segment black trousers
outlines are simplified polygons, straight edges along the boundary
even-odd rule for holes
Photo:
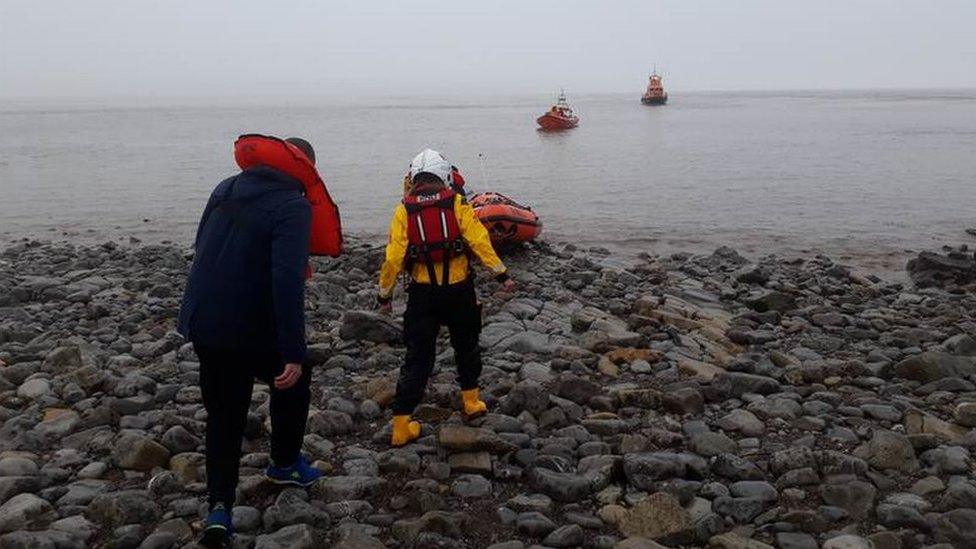
[[[441,325],[448,328],[458,370],[458,380],[462,390],[477,388],[482,366],[479,338],[481,329],[481,308],[475,293],[473,281],[468,281],[444,287],[413,283],[408,289],[407,309],[404,315],[404,332],[406,343],[406,357],[399,376],[393,410],[395,415],[411,414],[421,400],[436,359],[436,341]]]
[[[310,368],[304,367],[300,379],[289,389],[279,390],[274,387],[273,378],[283,372],[284,366],[276,353],[217,349],[194,344],[195,351],[200,360],[200,383],[203,402],[208,414],[206,429],[206,474],[210,505],[223,502],[229,509],[233,506],[238,480],[243,435],[251,402],[252,390],[256,378],[270,385],[271,447],[271,458],[276,465],[289,466],[298,460],[303,441],[310,401]]]

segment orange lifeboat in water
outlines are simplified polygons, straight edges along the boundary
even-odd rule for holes
[[[474,194],[469,201],[476,216],[488,230],[492,243],[498,246],[512,245],[533,240],[542,232],[542,223],[532,209],[522,205],[501,194],[492,192]]]
[[[568,104],[564,92],[561,92],[559,96],[556,104],[551,107],[549,111],[537,119],[540,128],[547,131],[569,129],[577,126],[579,122],[579,118]]]
[[[647,88],[642,96],[641,101],[644,105],[663,105],[667,102],[668,96],[667,92],[663,88],[662,76],[657,73],[655,69],[650,76]]]

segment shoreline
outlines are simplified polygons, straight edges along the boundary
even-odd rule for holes
[[[913,247],[861,238],[843,242],[827,242],[817,246],[801,243],[787,237],[774,237],[758,232],[750,235],[724,238],[704,234],[690,237],[659,235],[636,238],[593,238],[575,241],[582,249],[593,250],[609,259],[617,267],[633,266],[646,254],[665,255],[684,252],[707,253],[721,246],[729,246],[750,256],[759,257],[770,255],[786,258],[800,258],[821,255],[828,256],[867,273],[875,274],[889,281],[906,282],[905,264],[921,251],[963,245],[976,246],[976,229],[961,227],[955,237],[948,235],[934,236],[928,246],[918,242]],[[186,223],[186,231],[160,230],[149,231],[135,226],[103,229],[87,227],[51,227],[44,229],[19,229],[0,232],[0,246],[25,239],[93,245],[111,241],[124,245],[142,244],[180,246],[181,242],[192,243],[194,223]],[[349,238],[358,242],[384,243],[387,235],[368,231],[349,231]],[[566,235],[544,233],[539,240],[549,245],[559,247],[574,241]]]
[[[633,264],[617,265],[610,252],[542,241],[505,258],[520,286],[514,295],[499,294],[493,281],[478,280],[485,306],[483,391],[492,413],[466,426],[458,417],[451,352],[442,353],[418,417],[425,425],[422,439],[400,450],[387,447],[390,398],[403,352],[399,321],[372,313],[380,244],[352,237],[345,257],[317,260],[305,299],[314,397],[304,449],[329,475],[310,491],[272,488],[260,479],[267,458],[267,387],[256,385],[235,516],[242,546],[351,547],[413,546],[522,548],[537,542],[552,547],[772,547],[912,546],[931,543],[976,544],[976,485],[972,452],[976,438],[976,285],[962,281],[942,288],[917,288],[859,272],[819,255],[745,257],[727,246],[711,252],[638,256]],[[172,332],[189,258],[187,246],[111,242],[94,245],[16,241],[2,245],[0,268],[0,544],[16,548],[32,542],[78,547],[150,540],[162,547],[183,544],[192,539],[202,520],[202,412],[193,350]]]

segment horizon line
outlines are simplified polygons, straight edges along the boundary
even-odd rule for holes
[[[393,94],[374,90],[360,90],[345,92],[328,91],[320,92],[306,92],[282,94],[262,93],[193,94],[176,93],[156,94],[98,94],[70,96],[0,96],[0,106],[15,104],[95,103],[112,101],[139,102],[194,101],[192,102],[227,100],[245,102],[326,100],[338,100],[350,102],[380,99],[457,99],[462,96],[478,99],[490,98],[525,98],[551,95],[555,92],[535,92],[523,91],[501,92],[457,92],[453,93],[433,92],[409,92]],[[976,86],[964,85],[960,86],[914,86],[834,87],[812,88],[789,87],[777,88],[700,88],[668,89],[669,94],[776,94],[817,93],[842,93],[953,92],[976,93]],[[571,95],[586,96],[639,94],[641,90],[587,90],[574,92],[569,88]]]

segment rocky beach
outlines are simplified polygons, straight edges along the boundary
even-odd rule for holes
[[[388,448],[389,405],[404,352],[400,321],[373,312],[381,247],[355,240],[343,258],[317,261],[307,292],[309,363],[314,368],[312,408],[304,450],[328,476],[309,490],[281,489],[264,481],[269,431],[267,386],[256,385],[244,445],[238,506],[233,509],[237,548],[521,548],[529,547],[785,549],[975,548],[976,538],[976,259],[964,248],[921,254],[909,264],[909,282],[889,282],[822,257],[745,257],[724,246],[709,254],[644,255],[626,268],[610,262],[607,250],[538,242],[506,258],[520,287],[508,295],[487,279],[479,284],[485,307],[483,389],[491,413],[468,424],[461,420],[450,348],[443,335],[437,370],[418,415],[425,428],[421,440],[402,449]],[[0,263],[0,548],[193,547],[205,509],[202,436],[205,416],[197,384],[199,366],[191,347],[173,330],[192,253],[182,246],[111,242],[95,245],[20,240],[7,243]]]

